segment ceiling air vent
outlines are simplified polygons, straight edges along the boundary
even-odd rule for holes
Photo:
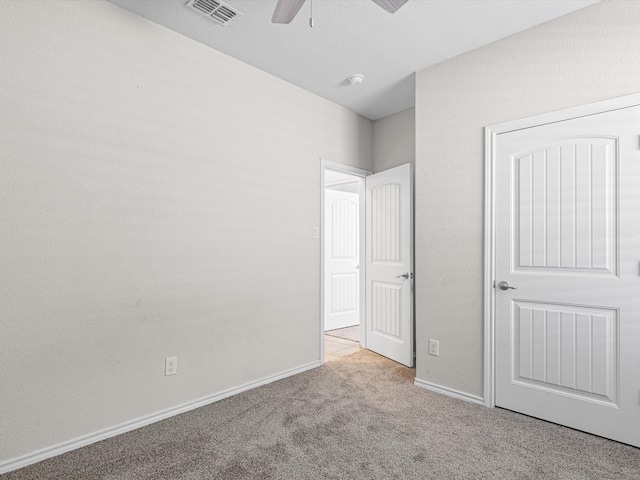
[[[186,6],[211,19],[224,26],[234,22],[239,15],[242,15],[242,13],[230,6],[218,0],[189,0]]]

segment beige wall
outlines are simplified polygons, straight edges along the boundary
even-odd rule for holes
[[[0,465],[19,456],[279,373],[319,361],[319,240],[312,238],[312,227],[320,225],[320,158],[371,170],[372,122],[331,103],[103,1],[0,2],[0,366]],[[164,357],[178,355],[178,376],[164,377]]]
[[[477,396],[482,396],[483,376],[483,197],[483,127],[494,124],[640,91],[640,1],[606,1],[416,73],[416,248],[417,379]],[[440,340],[440,357],[427,355],[429,338]]]
[[[373,124],[373,168],[374,173],[407,163],[414,163],[415,157],[415,109],[411,108],[377,120]]]

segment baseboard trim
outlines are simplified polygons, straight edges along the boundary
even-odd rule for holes
[[[12,459],[0,463],[0,475],[41,461],[136,429],[207,405],[246,391],[310,370],[322,366],[321,362],[317,361],[295,368],[211,395],[164,410],[83,436]]]
[[[484,399],[481,397],[473,395],[453,389],[422,380],[416,378],[414,382],[415,386],[426,389],[431,391],[449,396],[455,398],[477,404],[484,405]]]

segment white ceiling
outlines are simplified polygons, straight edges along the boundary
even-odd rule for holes
[[[277,0],[223,0],[244,14],[234,23],[224,27],[185,7],[187,0],[109,0],[113,3],[282,79],[374,120],[414,106],[414,72],[592,4],[599,0],[411,0],[392,16],[370,0],[313,0],[314,28],[309,27],[310,0],[305,5],[290,25],[272,24],[271,18]],[[362,73],[365,78],[361,85],[351,86],[346,79],[352,73]]]

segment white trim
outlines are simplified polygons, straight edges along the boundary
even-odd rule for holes
[[[494,149],[496,134],[489,126],[485,131],[485,247],[484,270],[484,380],[483,385],[484,405],[490,408],[495,407],[495,375],[494,308],[495,294],[493,286],[495,265],[494,256],[495,252],[494,225],[494,215],[495,211],[494,198],[494,171],[493,167],[494,155]]]
[[[199,408],[229,397],[321,366],[321,362],[317,361],[298,367],[239,386],[174,407],[157,412],[137,419],[114,426],[27,454],[0,463],[0,475],[85,446],[107,439],[180,414]]]
[[[493,287],[495,267],[495,186],[494,182],[495,162],[495,147],[498,135],[509,132],[606,112],[640,105],[640,94],[633,94],[584,105],[493,125],[485,128],[485,209],[484,213],[485,223],[484,296],[484,405],[488,407],[495,407],[495,291]]]
[[[414,381],[414,385],[421,388],[458,399],[477,404],[484,405],[484,401],[482,397],[477,396],[446,387],[422,380],[416,378]]]
[[[330,161],[320,158],[322,171],[324,175],[324,168],[343,173],[361,177],[366,177],[372,174],[374,172],[356,167],[351,166]]]
[[[374,172],[330,161],[320,158],[320,258],[320,332],[319,336],[320,350],[320,361],[323,365],[325,360],[324,341],[324,286],[325,246],[324,235],[325,213],[325,170],[327,169],[356,176],[361,178],[361,189],[359,207],[360,232],[364,232],[365,207],[364,194],[364,188],[362,184],[362,180]],[[366,317],[365,314],[365,306],[366,304],[361,293],[360,297],[360,325],[364,328],[360,328],[361,346],[366,349],[366,339],[364,335]],[[364,256],[365,248],[365,235],[361,233],[360,240],[360,286],[364,285],[365,265]]]
[[[499,134],[567,120],[601,113],[640,105],[640,93],[633,94],[614,98],[589,104],[572,107],[562,110],[550,112],[493,125],[485,128],[496,134]]]

